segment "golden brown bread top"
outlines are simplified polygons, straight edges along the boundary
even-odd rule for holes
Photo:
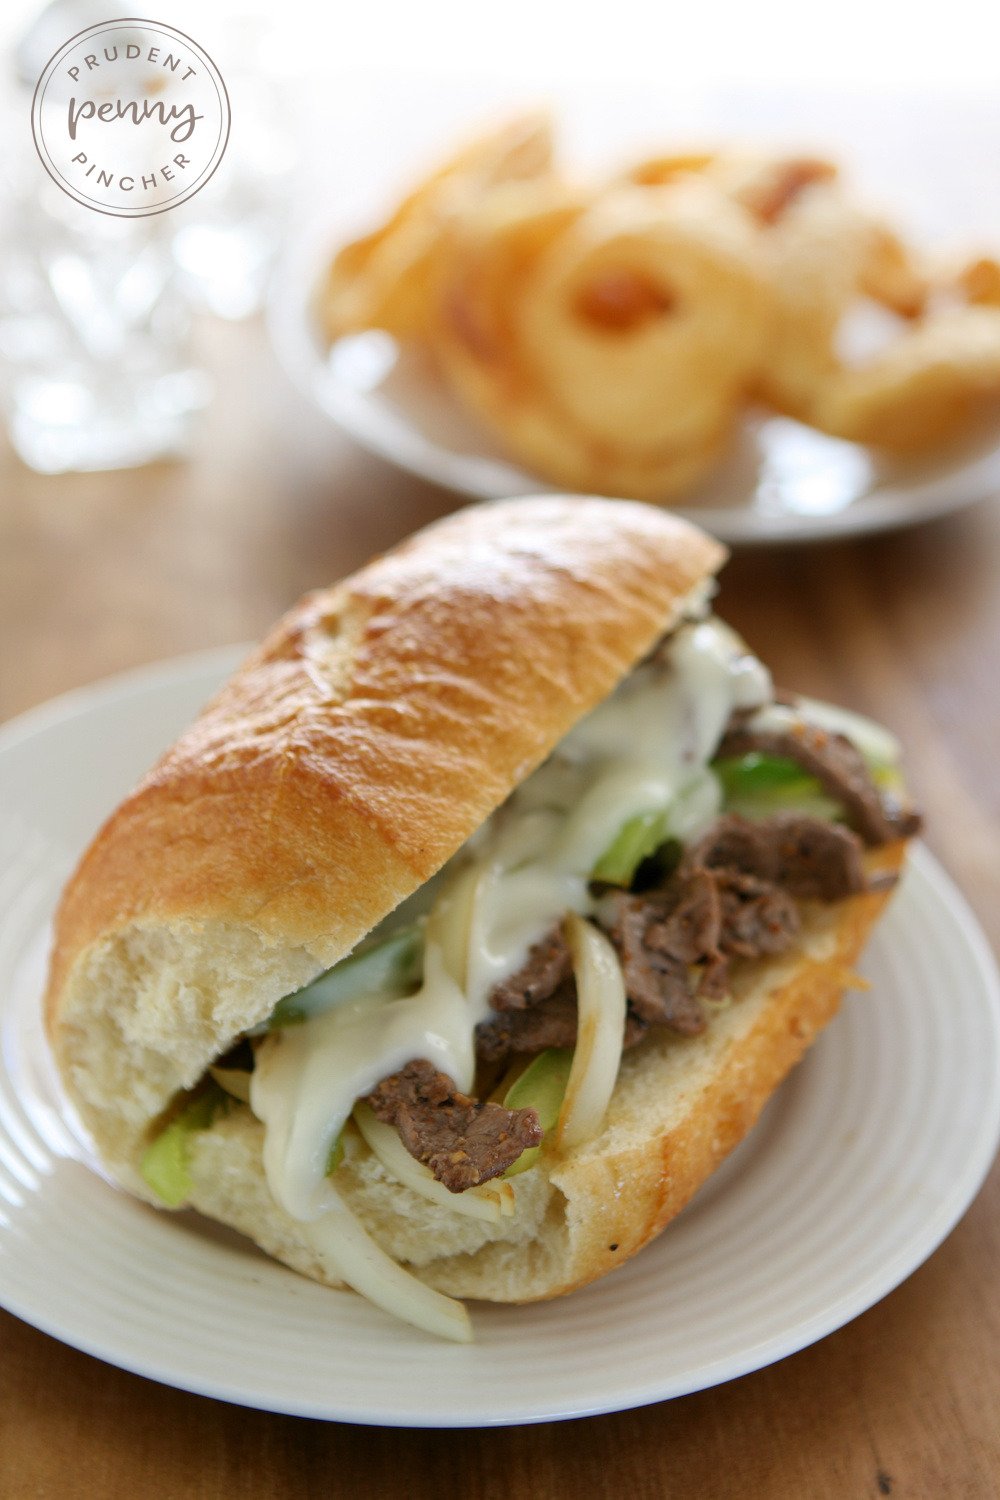
[[[293,609],[106,823],[67,888],[58,917],[47,1005],[48,1025],[54,1031],[75,968],[86,969],[88,949],[126,931],[164,927],[245,929],[266,945],[306,952],[319,968],[335,962],[393,907],[437,870],[586,711],[596,705],[678,616],[686,596],[724,560],[724,549],[697,530],[646,505],[548,496],[467,509],[419,534],[337,586],[309,596]]]

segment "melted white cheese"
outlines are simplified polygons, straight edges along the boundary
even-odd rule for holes
[[[585,916],[593,910],[589,873],[628,819],[643,812],[669,810],[669,830],[682,839],[695,837],[719,811],[719,783],[707,767],[732,711],[766,704],[772,695],[768,673],[727,626],[710,618],[683,626],[567,735],[550,758],[495,813],[453,862],[464,894],[449,900],[447,871],[430,920],[423,985],[410,997],[370,995],[268,1037],[259,1045],[251,1087],[251,1106],[266,1128],[264,1162],[268,1183],[277,1201],[297,1220],[316,1220],[339,1202],[325,1174],[329,1152],[354,1104],[387,1076],[415,1058],[426,1058],[468,1092],[474,1079],[474,1027],[488,1015],[492,986],[519,969],[533,944],[569,911]]]
[[[339,1006],[300,1025],[286,1027],[272,1034],[257,1050],[250,1092],[251,1109],[265,1125],[264,1168],[274,1198],[292,1217],[309,1222],[337,1204],[326,1171],[329,1154],[356,1100],[368,1094],[381,1080],[417,1057],[427,1058],[466,1092],[471,1088],[475,1064],[470,1009],[463,993],[445,971],[438,946],[427,944],[422,989],[407,998],[372,995]]]

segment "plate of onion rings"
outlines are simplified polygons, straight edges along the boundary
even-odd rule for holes
[[[933,260],[850,190],[835,162],[816,156],[735,147],[643,157],[588,180],[559,166],[549,117],[534,112],[516,116],[453,153],[366,235],[349,239],[318,223],[288,247],[269,306],[272,338],[288,372],[322,409],[367,450],[473,500],[550,489],[626,495],[670,506],[729,543],[796,542],[891,529],[959,509],[1000,490],[1000,262],[986,256]]]

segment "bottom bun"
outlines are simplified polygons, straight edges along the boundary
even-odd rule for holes
[[[538,1167],[515,1178],[517,1214],[493,1226],[437,1206],[394,1182],[358,1138],[350,1141],[336,1180],[342,1195],[384,1249],[430,1285],[451,1295],[509,1303],[547,1299],[582,1287],[628,1259],[663,1229],[752,1127],[769,1097],[836,1011],[868,934],[889,895],[875,890],[829,906],[804,904],[801,939],[790,955],[733,966],[733,1004],[717,1014],[702,1035],[687,1039],[661,1030],[624,1054],[616,1090],[599,1136],[562,1155],[543,1153]],[[333,1286],[340,1285],[335,1267],[308,1243],[308,1229],[276,1207],[262,1169],[263,1127],[242,1107],[196,1138],[193,1154],[191,1206],[251,1237],[262,1249],[299,1272]],[[906,847],[901,843],[875,851],[866,863],[870,873],[900,870]]]

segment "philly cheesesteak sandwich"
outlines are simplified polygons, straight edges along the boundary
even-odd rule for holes
[[[325,1283],[348,1286],[418,1327],[459,1340],[472,1336],[462,1297],[524,1302],[568,1292],[611,1270],[656,1235],[749,1129],[768,1097],[836,1009],[866,935],[891,890],[918,820],[905,797],[894,737],[866,719],[776,691],[766,667],[710,609],[713,577],[725,554],[709,537],[649,506],[596,499],[542,496],[463,510],[293,609],[105,824],[68,885],[59,913],[47,1000],[47,1031],[69,1095],[115,1179],[158,1206],[189,1205],[245,1233],[286,1264]]]

